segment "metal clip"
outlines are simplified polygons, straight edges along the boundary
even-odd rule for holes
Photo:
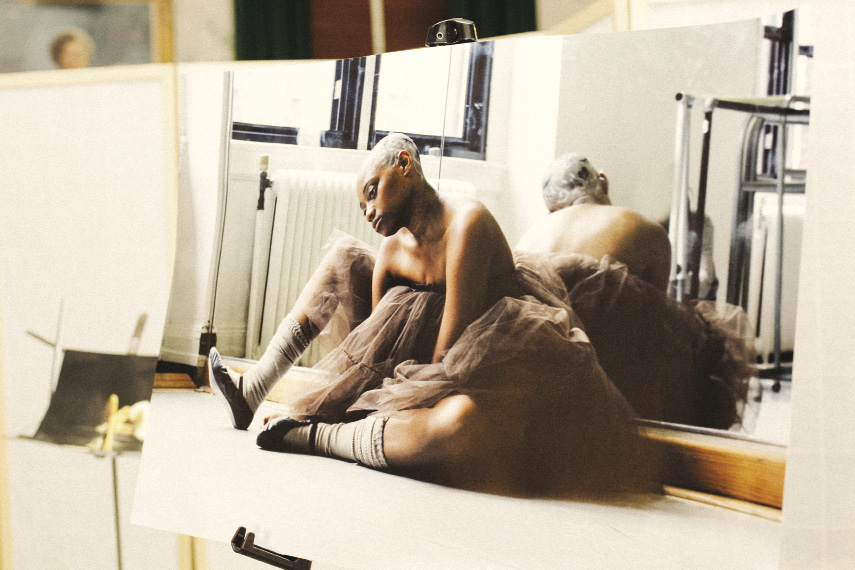
[[[232,539],[231,544],[234,551],[254,559],[276,567],[291,570],[310,570],[312,562],[308,560],[280,554],[254,544],[255,535],[251,532],[247,532],[245,527],[239,527]]]

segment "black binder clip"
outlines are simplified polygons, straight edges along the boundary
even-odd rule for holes
[[[454,18],[436,23],[429,29],[425,45],[429,47],[443,46],[469,42],[474,42],[478,40],[475,26],[472,21],[458,18]]]
[[[254,545],[255,534],[250,531],[248,534],[245,527],[239,527],[232,539],[231,544],[234,551],[238,553],[279,568],[290,570],[310,570],[312,562],[308,560],[280,554],[264,548]]]

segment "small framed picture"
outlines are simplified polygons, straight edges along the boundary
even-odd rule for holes
[[[0,0],[0,72],[12,72],[165,62],[172,62],[172,19],[171,0]]]

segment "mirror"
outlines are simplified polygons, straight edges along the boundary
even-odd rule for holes
[[[705,98],[756,97],[765,93],[769,71],[769,45],[762,22],[754,20],[713,26],[621,35],[548,37],[458,45],[340,61],[269,66],[234,71],[230,107],[232,131],[228,147],[228,186],[214,317],[218,348],[226,356],[256,360],[320,260],[321,248],[335,228],[346,231],[376,248],[380,239],[365,222],[352,195],[355,175],[368,150],[389,131],[404,131],[418,144],[427,178],[442,191],[471,193],[491,209],[512,247],[548,216],[541,189],[545,173],[556,158],[574,151],[586,155],[595,170],[606,173],[611,204],[638,212],[653,224],[667,225],[672,212],[675,171],[683,159],[677,155],[678,92],[695,95],[686,154],[691,209],[697,209]],[[718,109],[709,145],[701,294],[722,310],[727,302],[744,305],[764,363],[769,360],[770,316],[775,312],[769,288],[773,286],[777,202],[774,192],[757,196],[741,226],[734,224],[741,182],[734,184],[745,161],[738,152],[751,114]],[[781,327],[783,352],[791,356],[803,197],[789,192],[784,203],[784,252]],[[762,379],[762,394],[752,393],[741,431],[767,441],[785,444],[789,433],[789,382],[775,393],[773,380]],[[752,279],[741,298],[728,298],[727,286],[734,263],[731,250],[751,225],[754,231],[749,242],[752,261],[744,266]],[[322,336],[299,363],[311,367],[327,349]],[[805,136],[792,133],[788,161],[804,150]],[[259,202],[260,169],[264,166],[272,183]],[[766,149],[773,135],[766,131],[757,144]],[[802,167],[787,165],[788,177]]]

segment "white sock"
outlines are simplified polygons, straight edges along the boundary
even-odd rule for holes
[[[282,438],[283,449],[308,452],[323,456],[355,461],[368,466],[380,469],[388,468],[383,448],[383,433],[387,419],[379,416],[372,416],[353,422],[330,424],[320,423],[295,427],[286,432]]]
[[[240,375],[230,370],[229,374],[236,385],[241,387],[244,398],[254,413],[275,385],[287,372],[307,348],[309,343],[296,319],[289,314],[283,319],[261,358],[253,368],[243,374],[243,384],[240,383]]]

